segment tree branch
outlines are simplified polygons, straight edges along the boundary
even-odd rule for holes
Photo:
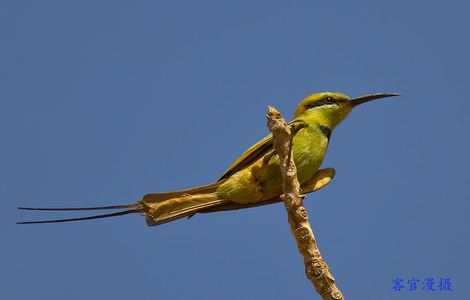
[[[313,284],[317,292],[321,295],[322,299],[335,300],[345,300],[342,294],[335,284],[335,280],[328,267],[321,256],[316,240],[308,220],[307,212],[302,202],[304,196],[300,195],[300,186],[297,177],[297,170],[292,155],[292,138],[299,129],[295,124],[289,126],[275,108],[269,106],[267,115],[268,121],[268,128],[273,134],[273,143],[275,152],[279,155],[282,180],[282,193],[281,198],[284,202],[287,212],[292,234],[295,238],[299,252],[301,253],[304,259],[305,269],[306,275]]]

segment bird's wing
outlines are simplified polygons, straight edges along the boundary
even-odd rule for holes
[[[272,134],[268,135],[247,150],[230,166],[218,180],[219,181],[223,180],[229,177],[233,174],[245,168],[253,163],[266,154],[272,149],[273,145],[272,138]],[[301,120],[293,120],[287,124],[291,125],[295,123],[305,123]]]
[[[224,173],[218,180],[219,181],[223,180],[229,177],[233,174],[245,168],[257,160],[268,152],[272,147],[272,134],[270,134],[252,146],[247,150],[234,162],[232,164]]]
[[[326,168],[317,171],[311,179],[304,183],[301,187],[301,193],[304,194],[314,192],[326,186],[334,178],[335,174],[335,170],[332,168]],[[248,208],[262,206],[273,203],[282,202],[282,201],[278,196],[273,198],[265,201],[254,203],[241,204],[228,201],[199,211],[196,213],[205,213],[223,211],[235,210]],[[192,217],[193,215],[188,216]]]

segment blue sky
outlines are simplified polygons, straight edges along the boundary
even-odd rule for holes
[[[17,211],[16,206],[88,206],[132,202],[147,193],[173,190],[214,182],[241,152],[267,134],[265,115],[267,105],[273,105],[289,119],[299,101],[309,93],[334,90],[354,97],[371,92],[400,92],[406,96],[361,106],[333,133],[324,166],[336,168],[338,174],[328,187],[310,196],[305,202],[323,255],[347,299],[462,299],[470,293],[468,267],[469,239],[469,120],[468,77],[470,45],[468,34],[470,5],[465,1],[243,1],[229,2],[193,1],[0,1],[0,86],[0,299],[287,299],[312,299],[313,288],[304,275],[303,265],[290,232],[282,204],[234,212],[202,215],[157,227],[146,227],[143,218],[137,215],[98,221],[38,226],[18,226],[15,221],[37,218],[75,216],[71,214],[38,214]],[[392,279],[451,278],[453,291],[426,291],[392,290]]]

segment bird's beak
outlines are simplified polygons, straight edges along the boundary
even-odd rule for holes
[[[388,97],[391,97],[400,96],[400,94],[394,93],[378,93],[376,94],[371,94],[363,96],[358,97],[350,100],[346,102],[348,104],[352,106],[353,107],[355,107],[359,105],[370,101]]]

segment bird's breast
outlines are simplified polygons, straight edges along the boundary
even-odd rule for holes
[[[298,132],[293,141],[293,146],[294,160],[297,167],[297,173],[299,181],[302,184],[311,178],[319,168],[324,158],[328,146],[329,136],[325,129],[318,125],[314,125],[303,129]]]
[[[262,157],[248,167],[233,174],[217,189],[217,193],[225,199],[238,203],[255,203],[278,197],[281,193],[281,177],[279,163],[279,158],[276,154],[267,159]],[[309,126],[298,131],[293,140],[292,152],[297,169],[298,180],[301,184],[312,178],[322,163],[328,144],[328,139],[318,126]]]

